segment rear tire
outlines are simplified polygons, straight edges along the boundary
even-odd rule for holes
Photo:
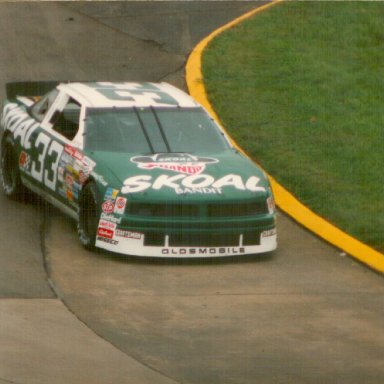
[[[25,194],[25,190],[21,181],[18,158],[15,148],[15,144],[11,136],[7,135],[2,141],[1,150],[1,160],[2,182],[3,191],[9,198],[21,200]]]
[[[84,186],[83,190],[80,196],[79,205],[78,237],[81,244],[87,249],[94,249],[95,247],[96,237],[99,219],[100,217],[100,210],[97,203],[97,188],[94,182],[90,182]]]

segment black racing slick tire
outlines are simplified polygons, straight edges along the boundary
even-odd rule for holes
[[[95,248],[95,244],[98,225],[100,214],[100,210],[98,206],[97,192],[97,188],[94,182],[91,182],[85,185],[80,196],[79,205],[78,235],[80,243],[87,249],[91,250]]]
[[[1,146],[1,170],[2,176],[1,180],[3,189],[5,195],[13,199],[23,199],[25,192],[25,190],[21,181],[18,158],[16,153],[15,144],[11,136],[7,135],[3,140]]]

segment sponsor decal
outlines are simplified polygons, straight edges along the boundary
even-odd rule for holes
[[[108,187],[105,194],[104,199],[105,200],[109,200],[114,201],[116,198],[119,192],[119,190],[114,189],[110,187]]]
[[[71,190],[67,190],[66,193],[66,198],[69,200],[73,201],[74,197],[73,192]]]
[[[102,220],[102,218],[99,222],[99,227],[101,228],[105,228],[113,231],[115,230],[117,225],[116,224],[106,220]]]
[[[121,217],[116,217],[110,214],[109,214],[102,212],[101,215],[101,219],[108,221],[113,223],[120,224],[122,219]]]
[[[60,165],[69,171],[73,178],[81,185],[85,183],[89,176],[96,163],[84,155],[81,151],[76,148],[72,146],[67,144],[64,148],[60,161]]]
[[[273,229],[267,230],[262,232],[261,235],[262,238],[274,236],[278,233],[277,232],[275,228]]]
[[[85,183],[89,176],[90,170],[88,164],[85,160],[86,158],[81,151],[70,145],[65,144],[58,165],[58,174],[57,178],[58,184],[58,190],[70,191],[69,196],[73,199],[77,200],[82,186]],[[93,161],[93,167],[95,164]]]
[[[271,196],[267,198],[267,201],[268,211],[271,215],[272,214],[275,212],[275,202],[273,196]]]
[[[28,171],[30,168],[30,157],[25,151],[21,151],[19,158],[19,165],[24,171]]]
[[[102,228],[98,228],[98,232],[97,233],[99,237],[107,238],[108,239],[112,239],[114,235],[114,231],[110,229]]]
[[[82,170],[80,170],[79,173],[79,180],[80,184],[84,184],[88,178],[88,174]]]
[[[72,189],[77,192],[80,192],[81,188],[81,184],[80,184],[77,182],[75,180],[72,186]]]
[[[189,176],[181,174],[171,176],[169,175],[161,175],[154,179],[149,175],[139,175],[128,178],[124,181],[124,185],[121,191],[123,194],[130,193],[135,193],[144,191],[148,189],[159,190],[166,188],[173,189],[177,194],[190,193],[216,193],[220,194],[223,189],[231,187],[237,190],[256,192],[264,192],[267,190],[263,187],[258,185],[261,179],[256,176],[251,176],[246,179],[239,175],[233,174],[229,174],[217,179],[212,176],[206,174],[192,175]]]
[[[115,202],[114,213],[119,214],[124,214],[125,209],[126,205],[127,199],[122,197],[118,197]]]
[[[198,157],[188,154],[177,153],[169,154],[163,153],[165,154],[156,154],[152,156],[136,156],[130,159],[132,162],[137,164],[138,168],[150,170],[158,168],[188,175],[194,175],[202,173],[205,169],[207,164],[219,163],[217,159],[206,157]]]
[[[59,166],[58,169],[57,178],[59,182],[63,182],[64,180],[64,168],[63,166]]]
[[[112,245],[116,245],[120,242],[112,239],[111,239],[99,236],[97,238],[98,241],[102,241]]]
[[[71,189],[73,188],[74,180],[71,174],[66,174],[65,179],[65,183],[68,188]]]
[[[70,155],[63,151],[60,161],[64,164],[63,165],[67,164],[71,164],[71,166],[74,164],[74,160]]]
[[[82,164],[86,169],[90,171],[91,170],[96,166],[96,162],[92,160],[86,156],[85,155],[82,159]]]
[[[220,188],[176,188],[175,191],[178,194],[222,194],[222,189]]]
[[[163,255],[188,255],[186,254],[193,255],[223,255],[231,253],[232,254],[245,254],[245,248],[241,247],[231,247],[209,248],[198,248],[163,248],[161,251]]]
[[[65,170],[69,173],[73,175],[77,175],[77,171],[74,168],[72,164],[68,163],[67,163],[65,167]]]
[[[109,214],[113,212],[114,210],[114,205],[113,201],[109,200],[106,200],[102,205],[102,211],[107,214]]]
[[[66,144],[64,148],[65,153],[66,153],[71,157],[76,158],[74,159],[82,161],[84,157],[83,153],[79,151],[79,150],[75,148],[70,145]]]
[[[117,229],[115,232],[115,235],[121,237],[134,239],[139,240],[143,237],[143,235],[142,233],[132,232],[124,230]]]

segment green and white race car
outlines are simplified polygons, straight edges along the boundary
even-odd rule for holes
[[[273,251],[276,247],[275,207],[272,193],[267,177],[254,163],[233,147],[224,132],[198,103],[185,93],[168,84],[91,82],[55,83],[7,83],[7,97],[2,110],[1,166],[4,192],[8,197],[17,198],[28,189],[38,194],[77,221],[79,240],[87,248],[97,247],[121,254],[158,257],[214,257],[252,254]]]

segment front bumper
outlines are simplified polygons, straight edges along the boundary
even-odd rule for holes
[[[169,222],[161,221],[143,221],[112,223],[104,218],[100,219],[95,246],[99,248],[126,255],[167,258],[205,258],[246,255],[271,252],[277,248],[277,236],[274,215],[263,215],[263,217],[238,220],[222,220],[210,222],[198,221],[173,221]]]

